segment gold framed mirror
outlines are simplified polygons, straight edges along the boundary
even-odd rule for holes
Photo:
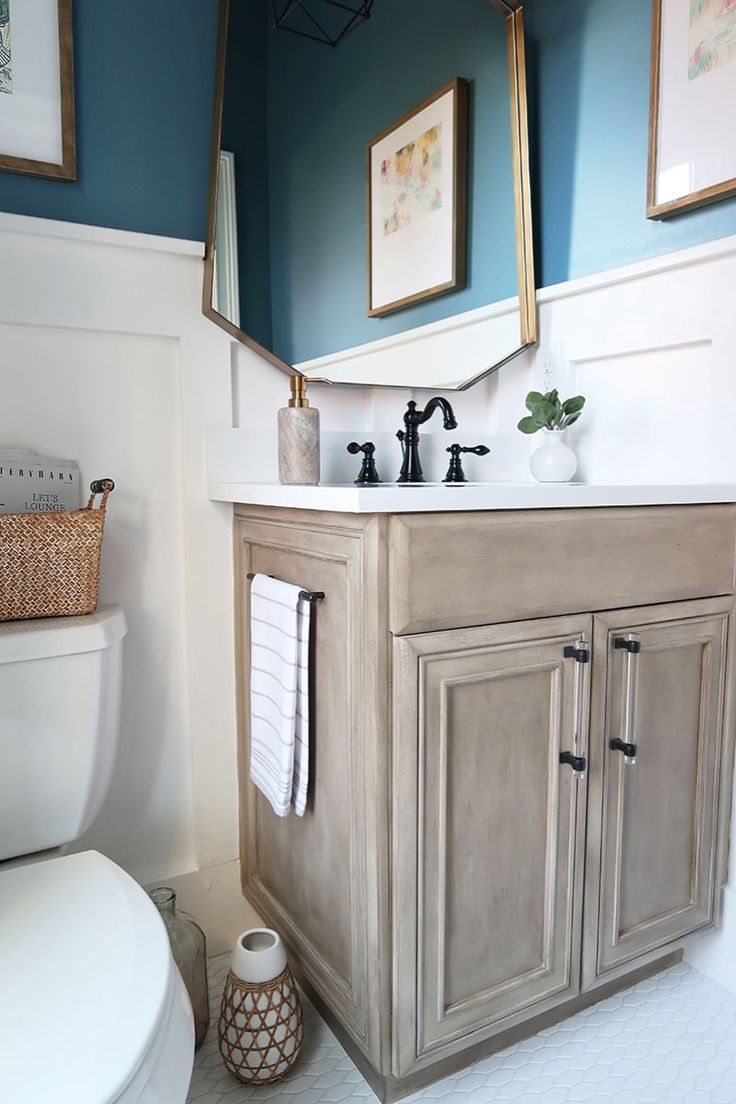
[[[204,315],[280,369],[315,382],[463,391],[537,341],[528,147],[523,4],[518,0],[379,0],[331,5],[328,0],[292,0],[286,7],[295,26],[282,25],[275,0],[220,0],[220,24],[203,297]],[[351,4],[361,10],[346,35],[334,19],[344,19]],[[324,29],[327,41],[315,41],[314,22]]]

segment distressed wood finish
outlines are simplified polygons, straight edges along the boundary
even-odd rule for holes
[[[619,608],[734,593],[734,548],[736,544],[736,512],[731,505],[611,508],[473,513],[456,516],[448,514],[392,515],[390,530],[391,579],[390,628],[395,635],[594,610]]]
[[[382,951],[387,944],[385,868],[388,782],[385,768],[386,690],[379,641],[385,641],[385,613],[379,593],[382,520],[353,518],[341,525],[332,517],[327,525],[294,518],[289,510],[284,518],[250,516],[236,521],[241,806],[243,890],[256,907],[284,936],[302,974],[334,1010],[359,1048],[377,1067],[382,1064],[387,1030],[387,979]],[[249,585],[245,577],[248,571],[264,572],[327,595],[313,610],[314,628],[310,678],[311,726],[310,796],[305,817],[279,818],[249,780]]]
[[[380,1097],[393,1100],[584,1006],[673,959],[689,933],[717,924],[729,850],[736,631],[732,614],[736,508],[730,505],[374,516],[261,507],[236,508],[236,587],[243,887],[259,912],[285,936],[293,966]],[[314,768],[306,817],[276,818],[248,779],[249,571],[267,572],[327,595],[314,610],[311,737]],[[623,653],[611,642],[630,633],[641,639],[637,765],[626,768],[609,740],[621,734]],[[581,752],[588,754],[589,776],[577,782],[558,754],[571,749],[575,667],[583,684]],[[579,665],[562,652],[582,635],[592,644],[592,664]],[[434,631],[407,633],[418,624]]]
[[[592,742],[595,804],[591,806],[587,910],[598,922],[586,935],[586,977],[591,981],[611,970],[713,923],[717,891],[718,801],[725,681],[726,639],[731,601],[722,599],[606,614],[595,618],[594,665],[606,667],[605,692],[596,703]],[[640,641],[637,706],[633,739],[639,748],[635,765],[626,765],[622,754],[610,747],[611,740],[622,735],[627,694],[625,676],[626,653],[613,647],[615,638],[630,635]]]
[[[394,743],[404,760],[395,780],[395,815],[411,809],[411,823],[403,824],[394,846],[401,851],[395,927],[403,930],[402,947],[418,946],[417,965],[408,954],[395,963],[397,991],[406,993],[407,1005],[398,1015],[399,1075],[467,1046],[577,994],[579,987],[582,870],[576,875],[575,856],[582,846],[585,820],[585,788],[558,756],[571,747],[575,715],[573,659],[563,657],[563,649],[591,631],[590,617],[579,617],[402,638],[396,644],[398,714]],[[587,665],[581,665],[584,696]]]

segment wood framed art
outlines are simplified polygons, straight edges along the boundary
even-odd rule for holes
[[[367,148],[367,202],[368,316],[380,316],[466,285],[467,229],[468,81],[458,77],[375,137]]]
[[[31,4],[23,0],[0,0],[0,170],[66,180],[76,179],[72,13],[72,0],[36,0]]]
[[[736,145],[733,141],[733,105],[736,101],[736,6],[732,0],[653,0],[653,27],[652,31],[647,218],[660,219],[736,194]]]

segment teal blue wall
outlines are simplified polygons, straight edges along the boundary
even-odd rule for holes
[[[240,325],[249,335],[267,348],[272,348],[270,225],[269,210],[267,83],[267,43],[270,30],[270,5],[257,0],[231,1],[222,128],[222,148],[234,154],[238,220],[238,249],[240,292]]]
[[[530,67],[530,118],[534,156],[535,222],[538,285],[545,286],[736,233],[736,200],[727,200],[694,212],[657,222],[645,218],[651,17],[651,0],[529,0],[525,3]]]
[[[381,338],[515,294],[515,242],[505,34],[502,21],[485,0],[377,0],[370,21],[357,28],[335,51],[284,32],[269,32],[269,138],[272,311],[274,348],[287,361],[294,362]],[[470,244],[467,288],[379,319],[366,317],[366,197],[365,164],[367,142],[458,75],[471,81],[469,201]]]
[[[208,183],[208,169],[217,29],[218,0],[74,0],[78,182],[53,181],[0,171],[0,211],[10,212],[199,240],[205,236]]]
[[[526,0],[535,196],[537,275],[541,286],[736,233],[736,201],[730,200],[656,224],[644,217],[647,146],[650,0]],[[205,231],[209,145],[218,6],[216,0],[74,0],[79,182],[65,183],[0,172],[0,210],[201,240]],[[376,90],[358,68],[351,75],[365,106]],[[292,103],[295,118],[306,124],[301,87]],[[376,0],[375,10],[406,3],[411,0]],[[362,210],[353,230],[363,242]],[[333,56],[338,63],[351,42],[349,38]],[[395,70],[386,72],[384,86],[395,83]],[[235,8],[261,0],[233,0]],[[357,44],[367,28],[360,28],[352,41]],[[288,49],[310,45],[294,39]]]

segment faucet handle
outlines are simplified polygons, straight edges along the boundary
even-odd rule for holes
[[[375,443],[368,441],[361,445],[357,442],[353,441],[346,446],[347,451],[352,455],[356,455],[361,452],[364,454],[362,463],[358,478],[354,482],[358,485],[373,485],[382,483],[377,471],[374,458],[375,450]]]
[[[455,443],[445,449],[451,456],[450,462],[446,476],[443,482],[448,484],[455,483],[462,483],[467,482],[462,465],[461,455],[469,453],[480,456],[484,456],[490,453],[490,449],[484,445],[472,446],[462,446]]]

